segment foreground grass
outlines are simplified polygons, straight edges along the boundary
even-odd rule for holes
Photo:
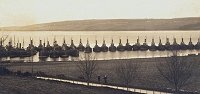
[[[77,71],[77,63],[75,62],[49,62],[43,63],[45,62],[41,63],[36,63],[32,64],[28,63],[20,63],[10,64],[6,64],[7,68],[8,68],[13,71],[20,71],[25,72],[27,71],[32,72],[32,68],[33,70],[33,72],[41,71],[49,75],[53,75],[55,76],[61,74],[65,75],[68,79],[71,79],[82,80],[77,78],[80,76],[80,72]],[[133,59],[132,62],[134,63],[138,63],[140,67],[139,72],[140,75],[137,78],[134,82],[130,83],[131,86],[134,87],[149,89],[157,89],[166,88],[170,88],[172,87],[161,78],[163,77],[160,77],[156,67],[156,64],[161,61],[164,61],[164,58],[159,58],[153,59]],[[108,77],[108,83],[111,84],[117,84],[122,85],[122,84],[117,78],[114,70],[116,65],[120,63],[126,62],[126,60],[104,60],[100,61],[96,61],[98,64],[98,69],[97,74],[95,74],[92,80],[95,82],[97,81],[97,75],[101,75],[102,78],[105,75],[109,76]],[[195,76],[191,79],[191,84],[186,87],[184,87],[184,90],[195,91],[196,91],[200,92],[200,65],[199,63],[200,59],[195,63],[198,63],[198,68],[195,72]]]
[[[68,83],[64,83],[52,81],[48,81],[35,79],[31,78],[25,78],[13,76],[0,76],[0,94],[139,94],[137,93],[133,93],[120,90],[110,89],[111,88],[93,87],[89,87],[80,85],[76,85]]]

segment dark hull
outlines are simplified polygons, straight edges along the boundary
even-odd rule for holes
[[[117,51],[125,51],[125,47],[123,46],[117,46]]]
[[[200,45],[196,44],[195,47],[196,50],[199,50],[200,49]]]
[[[107,46],[105,47],[101,47],[101,51],[104,52],[108,52],[108,47]]]
[[[191,50],[195,49],[195,46],[193,45],[188,45],[188,49]]]
[[[164,45],[160,45],[156,48],[160,51],[165,51],[165,46]]]
[[[157,49],[158,48],[154,45],[152,46],[150,46],[149,49],[151,51],[156,51]]]
[[[15,58],[19,56],[19,54],[17,50],[12,50],[8,51],[8,54],[10,58]]]
[[[85,53],[91,53],[92,52],[92,48],[90,47],[86,47],[85,49]]]
[[[176,45],[171,45],[173,51],[174,50],[180,50],[180,46],[178,44]]]
[[[132,47],[133,51],[139,51],[140,50],[140,46],[134,45]]]
[[[50,55],[50,58],[59,58],[59,55]]]
[[[93,52],[101,52],[101,48],[99,47],[94,47],[93,50]]]
[[[7,57],[8,55],[7,51],[5,50],[0,50],[0,57]]]
[[[44,50],[43,50],[39,52],[39,58],[48,58],[49,56],[49,52]]]
[[[48,56],[39,56],[39,59],[43,59],[48,58]]]
[[[43,47],[41,46],[37,47],[36,48],[36,49],[39,53],[41,51]]]
[[[49,56],[51,57],[49,58],[59,58],[60,54],[59,51],[54,50],[52,51],[51,51]]]
[[[109,47],[109,51],[112,52],[116,52],[117,50],[118,49],[114,46],[110,46],[112,47]]]
[[[143,51],[147,51],[149,48],[149,46],[147,45],[141,45],[140,50]]]
[[[31,57],[31,54],[27,52],[21,52],[19,56],[20,58]]]
[[[62,55],[59,57],[64,58],[68,58],[70,56],[68,55]]]
[[[86,49],[85,48],[84,46],[81,46],[77,47],[77,51],[78,50],[82,52]]]
[[[187,50],[188,49],[187,45],[180,45],[180,50]]]
[[[61,51],[60,52],[60,57],[63,58],[68,58],[69,56],[68,51],[63,50]]]
[[[168,50],[172,50],[172,46],[170,45],[165,45],[165,49]]]
[[[76,57],[80,56],[79,55],[79,51],[75,49],[70,49],[68,52],[69,56]]]
[[[130,45],[126,45],[125,48],[126,51],[132,51],[132,46]]]

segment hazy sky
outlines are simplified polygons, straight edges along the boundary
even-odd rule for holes
[[[23,25],[27,25],[31,24],[48,22],[57,21],[71,20],[94,19],[123,19],[146,18],[166,18],[189,17],[196,17],[200,16],[200,0],[0,0],[0,27],[2,26]]]

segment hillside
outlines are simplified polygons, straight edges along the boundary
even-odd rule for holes
[[[35,30],[40,31],[128,31],[147,30],[200,30],[200,17],[192,17],[190,18],[183,18],[165,19],[113,19],[95,20],[81,20],[67,21],[57,22],[38,24],[30,25],[26,26],[16,27],[4,27],[0,29],[5,30],[12,30],[37,31]]]
[[[31,78],[16,77],[12,76],[0,76],[0,94],[138,94],[140,93],[125,92],[127,91],[113,89],[109,88],[97,87],[89,87],[80,85],[76,85],[67,83],[56,82],[50,81],[39,80]]]

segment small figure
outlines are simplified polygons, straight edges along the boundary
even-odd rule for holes
[[[100,79],[100,75],[98,75],[98,83],[100,83],[101,77]]]
[[[107,75],[105,75],[104,78],[104,83],[107,83]]]

